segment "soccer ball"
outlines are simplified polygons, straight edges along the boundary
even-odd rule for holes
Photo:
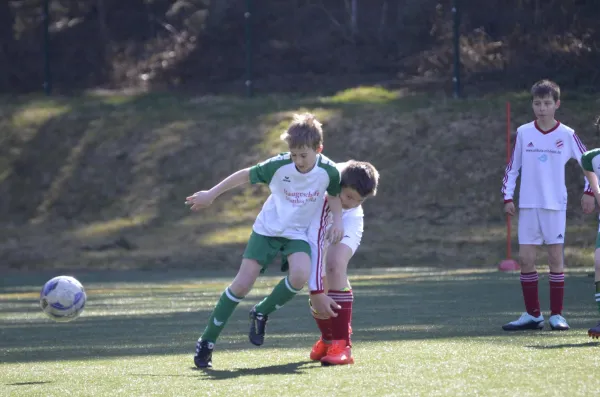
[[[87,299],[86,294],[82,285],[79,281],[72,277],[68,276],[58,276],[46,282],[40,294],[40,305],[44,313],[53,320],[59,322],[68,322],[73,320],[79,316],[83,310]]]

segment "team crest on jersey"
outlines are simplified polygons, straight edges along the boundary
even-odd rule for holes
[[[563,147],[564,143],[561,139],[558,139],[555,143],[557,148],[559,148],[559,149]]]

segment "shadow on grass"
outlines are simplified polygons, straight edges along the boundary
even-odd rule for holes
[[[173,374],[148,374],[132,373],[134,374],[129,374],[129,376],[149,377],[172,377],[176,378],[187,377],[196,377],[195,375],[191,375]]]
[[[527,348],[538,349],[546,350],[547,349],[553,349],[576,348],[584,348],[595,347],[600,346],[600,342],[585,342],[583,343],[574,343],[550,345],[542,345],[544,346],[532,345],[526,346]]]
[[[254,368],[243,368],[231,370],[202,369],[192,368],[192,370],[204,373],[206,375],[201,379],[222,380],[236,378],[244,376],[269,375],[297,375],[302,374],[304,369],[316,368],[318,365],[307,365],[314,363],[310,361],[300,361],[291,363]]]
[[[35,385],[48,384],[53,383],[50,381],[36,381],[32,382],[25,382],[11,383],[5,384],[8,386],[22,386]]]
[[[0,362],[7,363],[116,357],[182,354],[192,356],[195,343],[203,329],[214,305],[228,282],[227,278],[180,279],[189,287],[178,289],[175,282],[168,291],[151,289],[162,285],[158,276],[147,274],[137,280],[154,279],[156,284],[139,285],[137,290],[124,285],[129,293],[119,293],[119,288],[108,289],[90,297],[86,311],[82,317],[71,323],[56,323],[46,320],[36,305],[37,299],[0,300]],[[443,274],[434,272],[407,274],[400,271],[377,278],[359,278],[354,286],[353,341],[357,347],[362,343],[388,341],[420,341],[467,338],[493,338],[499,343],[530,343],[531,333],[508,334],[501,330],[501,325],[517,317],[522,307],[522,299],[517,275],[490,273]],[[263,349],[266,358],[270,349],[309,349],[319,334],[308,310],[307,295],[296,298],[270,317],[268,333]],[[246,297],[232,315],[218,342],[215,352],[253,349],[247,339],[248,324],[247,312],[271,288],[259,282],[261,290]],[[576,329],[586,329],[591,323],[595,324],[593,302],[588,294],[589,280],[584,273],[568,276],[565,300],[570,308],[565,315],[574,329],[569,335],[577,334]],[[261,369],[214,372],[222,378],[253,374]],[[540,299],[543,309],[548,301],[547,285],[542,277],[540,285]],[[570,347],[567,345],[553,347],[547,338],[555,338],[554,333],[542,332],[539,336],[549,348]],[[11,283],[10,287],[0,289],[0,294],[10,291],[26,293],[28,289]],[[265,367],[261,371],[294,371],[293,367]],[[589,311],[574,302],[589,301]],[[593,347],[598,343],[585,343],[577,347]],[[110,279],[106,276],[101,282],[108,285]],[[114,283],[122,282],[116,273]],[[32,285],[25,278],[22,285]],[[197,287],[189,288],[190,283],[197,283]]]

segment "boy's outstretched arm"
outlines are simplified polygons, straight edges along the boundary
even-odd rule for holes
[[[199,191],[190,196],[187,197],[185,204],[191,206],[191,210],[196,211],[202,208],[208,207],[218,196],[231,189],[240,185],[250,182],[250,168],[245,168],[232,174],[223,180],[208,191]]]
[[[333,223],[331,227],[327,232],[326,238],[333,244],[338,243],[342,239],[344,235],[344,231],[342,219],[342,206],[341,199],[337,196],[331,196],[329,195],[327,199],[329,207],[331,211],[333,218]]]

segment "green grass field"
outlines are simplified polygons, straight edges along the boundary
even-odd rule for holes
[[[51,274],[4,276],[0,288],[0,394],[4,396],[252,396],[475,396],[590,396],[600,391],[600,345],[587,337],[586,330],[599,319],[593,300],[593,280],[582,269],[567,274],[565,315],[573,330],[561,333],[548,331],[504,333],[499,326],[518,317],[523,306],[517,274],[501,274],[491,270],[458,270],[420,269],[376,269],[357,272],[352,279],[355,292],[353,350],[356,360],[354,366],[324,367],[309,361],[308,353],[317,336],[316,327],[309,314],[306,295],[299,296],[270,318],[266,343],[261,348],[250,345],[247,339],[247,311],[278,281],[278,277],[264,277],[234,314],[217,345],[213,359],[214,369],[206,371],[194,370],[192,358],[194,345],[217,298],[233,276],[232,272],[215,274],[180,272],[75,273],[88,289],[88,304],[82,316],[72,323],[61,324],[50,322],[38,308],[38,290]],[[540,298],[544,311],[548,309],[548,287],[545,275],[540,282]]]

